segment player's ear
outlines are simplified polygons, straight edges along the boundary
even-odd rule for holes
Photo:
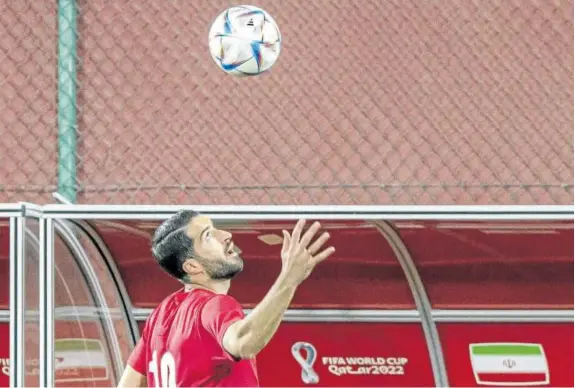
[[[195,275],[202,273],[204,270],[202,266],[197,260],[193,259],[189,259],[185,261],[183,265],[183,269],[187,274],[192,276]]]

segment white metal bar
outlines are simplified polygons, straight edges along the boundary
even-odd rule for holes
[[[96,321],[101,325],[101,319],[104,318],[119,319],[117,320],[125,319],[123,310],[118,308],[110,309],[105,309],[89,306],[67,306],[63,307],[56,307],[54,315],[55,320],[60,320],[65,321],[69,320],[74,321]],[[25,314],[26,322],[39,322],[39,310],[27,310]],[[0,322],[8,322],[10,317],[9,310],[0,310]]]
[[[42,214],[42,206],[31,203],[24,202],[20,202],[19,204],[22,208],[23,216],[29,217],[40,218]]]
[[[5,218],[10,217],[14,217],[22,214],[22,206],[16,203],[0,203],[0,217]]]
[[[362,322],[420,322],[419,312],[415,310],[377,310],[327,309],[288,309],[284,315],[283,321],[288,322],[351,322],[355,323]],[[140,321],[146,320],[153,310],[144,308],[135,308],[132,310],[135,318]],[[250,314],[253,309],[243,309],[246,315]]]
[[[533,230],[538,231],[547,231],[566,230],[573,229],[574,227],[573,223],[563,222],[546,222],[548,223],[534,222],[537,220],[532,220],[532,222],[522,222],[518,223],[500,222],[493,223],[483,222],[479,225],[476,223],[457,223],[451,222],[447,223],[437,223],[435,226],[436,229],[453,229],[457,230],[472,229],[479,229],[483,231],[492,230],[503,230],[516,231],[520,232]]]
[[[551,323],[574,322],[574,310],[490,310],[476,309],[474,310],[432,310],[431,314],[435,322],[466,322],[499,323],[503,322],[534,323],[547,322]],[[358,310],[340,309],[336,310],[308,309],[290,309],[285,312],[284,321],[291,322],[420,322],[419,313],[415,310],[384,310],[364,309]],[[133,315],[139,321],[145,321],[151,313],[153,309],[133,308]],[[250,313],[252,309],[243,309],[246,314]]]
[[[574,322],[574,310],[432,310],[432,316],[435,322],[440,323],[569,323]],[[418,311],[413,310],[382,310],[366,309],[356,310],[342,309],[320,310],[291,309],[286,312],[284,321],[289,322],[389,322],[420,322]],[[123,312],[118,308],[105,309],[91,306],[61,306],[55,308],[55,319],[62,320],[71,320],[92,321],[99,320],[103,317],[110,317],[114,319],[124,319]],[[153,309],[135,308],[132,311],[136,320],[142,321],[147,320]],[[25,318],[28,322],[39,318],[38,311],[27,310]],[[10,310],[0,310],[0,322],[8,322],[10,318]],[[246,314],[250,313],[252,309],[243,309]]]
[[[11,367],[10,378],[10,386],[15,387],[23,386],[25,381],[25,367],[24,324],[25,302],[24,294],[25,286],[25,278],[24,241],[25,235],[24,218],[20,217],[10,217],[10,313],[10,363]]]
[[[83,219],[121,219],[160,220],[165,219],[179,210],[186,209],[199,211],[216,219],[293,220],[305,217],[320,219],[356,220],[361,219],[412,220],[434,220],[438,221],[455,220],[574,220],[574,206],[553,205],[545,206],[541,205],[527,206],[514,205],[474,206],[292,206],[214,206],[200,205],[196,206],[152,205],[80,205],[50,204],[42,207],[43,215],[50,218]]]
[[[433,310],[432,314],[434,321],[439,323],[476,322],[483,322],[500,323],[504,322],[525,323],[543,323],[548,322],[553,323],[570,322],[574,322],[574,310]]]
[[[40,354],[39,359],[40,383],[40,387],[53,387],[55,382],[54,377],[54,268],[55,264],[54,255],[54,221],[50,219],[46,219],[40,218],[40,249],[39,268],[40,304],[39,308],[40,312],[39,320],[40,332]]]
[[[25,217],[17,217],[17,258],[16,285],[13,286],[16,291],[17,314],[16,315],[17,324],[16,335],[16,345],[19,349],[17,354],[16,361],[20,366],[17,370],[18,375],[17,379],[23,386],[25,383],[25,333],[25,317],[24,317],[26,306],[25,302],[26,282],[26,247],[25,240],[26,238]]]

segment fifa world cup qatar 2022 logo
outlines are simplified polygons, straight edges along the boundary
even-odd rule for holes
[[[296,342],[292,347],[292,354],[295,360],[298,362],[302,369],[301,375],[302,381],[306,384],[317,384],[319,381],[319,377],[313,368],[313,364],[316,362],[317,356],[317,352],[315,348],[312,344],[305,342]]]

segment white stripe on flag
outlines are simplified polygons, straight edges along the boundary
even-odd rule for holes
[[[511,356],[499,355],[495,356],[491,355],[472,355],[472,364],[473,370],[477,373],[547,373],[548,369],[545,357],[543,356]]]
[[[55,352],[55,369],[72,368],[91,368],[106,367],[107,364],[104,352],[100,351],[64,351],[58,352]]]

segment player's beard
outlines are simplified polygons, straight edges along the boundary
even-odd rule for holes
[[[211,279],[216,280],[227,280],[231,279],[236,275],[242,271],[243,267],[243,261],[239,254],[234,257],[230,258],[216,259],[218,260],[212,259],[196,258],[202,265],[207,274]]]

